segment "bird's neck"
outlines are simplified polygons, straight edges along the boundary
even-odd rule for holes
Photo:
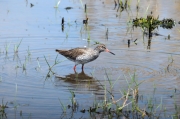
[[[102,52],[96,47],[94,50],[95,52],[100,53]]]

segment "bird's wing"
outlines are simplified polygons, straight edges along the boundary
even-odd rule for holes
[[[75,48],[70,50],[69,49],[68,54],[70,55],[69,59],[70,58],[74,60],[79,56],[84,54],[86,52],[87,48]]]
[[[62,55],[70,59],[75,60],[76,60],[77,57],[84,54],[86,52],[87,48],[73,48],[75,49],[65,50],[55,50],[58,52]]]

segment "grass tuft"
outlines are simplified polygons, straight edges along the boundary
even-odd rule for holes
[[[22,41],[22,38],[18,45],[14,45],[14,53],[17,53],[19,48]]]

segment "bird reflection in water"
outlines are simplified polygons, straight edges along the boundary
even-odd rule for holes
[[[67,83],[70,84],[72,84],[68,87],[75,88],[82,88],[80,89],[84,88],[88,89],[87,88],[92,91],[93,89],[93,91],[97,91],[102,89],[101,85],[99,85],[99,82],[92,77],[84,73],[83,69],[80,73],[78,73],[75,71],[74,70],[74,74],[70,74],[63,76],[65,77],[60,76],[56,76],[55,81],[55,86],[60,86],[65,85],[67,84],[63,84],[62,81]]]

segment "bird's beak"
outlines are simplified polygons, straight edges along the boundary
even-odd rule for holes
[[[114,55],[116,55],[114,53],[107,49],[105,51],[110,53]]]

